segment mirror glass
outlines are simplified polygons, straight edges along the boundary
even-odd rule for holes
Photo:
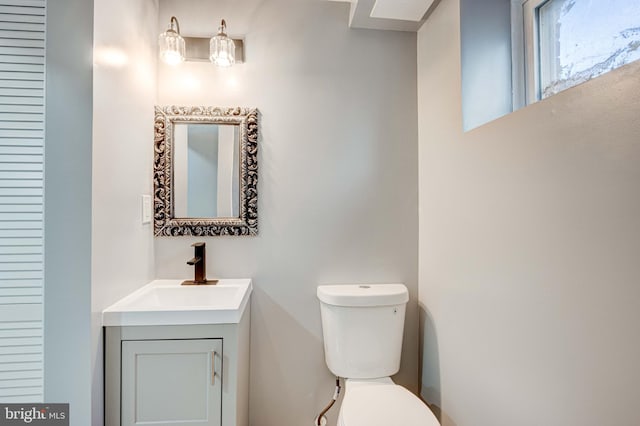
[[[174,123],[174,194],[174,213],[176,218],[239,218],[240,200],[240,129],[239,125],[204,123]]]

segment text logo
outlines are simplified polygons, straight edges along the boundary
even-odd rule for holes
[[[50,426],[69,426],[69,404],[0,404],[0,425],[27,425]]]

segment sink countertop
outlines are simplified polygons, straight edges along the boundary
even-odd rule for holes
[[[221,279],[216,285],[188,286],[181,286],[182,280],[155,280],[121,299],[102,312],[102,326],[140,326],[163,325],[218,324],[238,323],[248,304],[252,290],[252,284],[251,279]]]

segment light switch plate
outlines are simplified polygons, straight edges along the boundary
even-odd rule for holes
[[[151,196],[149,195],[142,195],[142,224],[147,224],[151,223]]]

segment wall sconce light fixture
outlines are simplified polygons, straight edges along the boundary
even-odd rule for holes
[[[243,62],[244,43],[242,39],[232,39],[226,35],[226,23],[223,18],[217,34],[211,38],[197,37],[182,37],[180,33],[178,21],[175,17],[172,17],[170,22],[169,29],[160,35],[159,41],[160,53],[160,58],[166,63],[172,65],[176,65],[184,61],[207,62],[211,62],[218,66],[227,67]]]
[[[210,58],[211,62],[219,66],[224,67],[232,66],[235,62],[235,45],[233,40],[226,35],[226,23],[224,19],[222,19],[217,35],[211,38],[210,43]]]
[[[185,41],[180,34],[179,24],[176,17],[172,16],[170,20],[169,27],[166,31],[159,36],[159,50],[160,58],[166,63],[170,65],[177,65],[185,60]]]

